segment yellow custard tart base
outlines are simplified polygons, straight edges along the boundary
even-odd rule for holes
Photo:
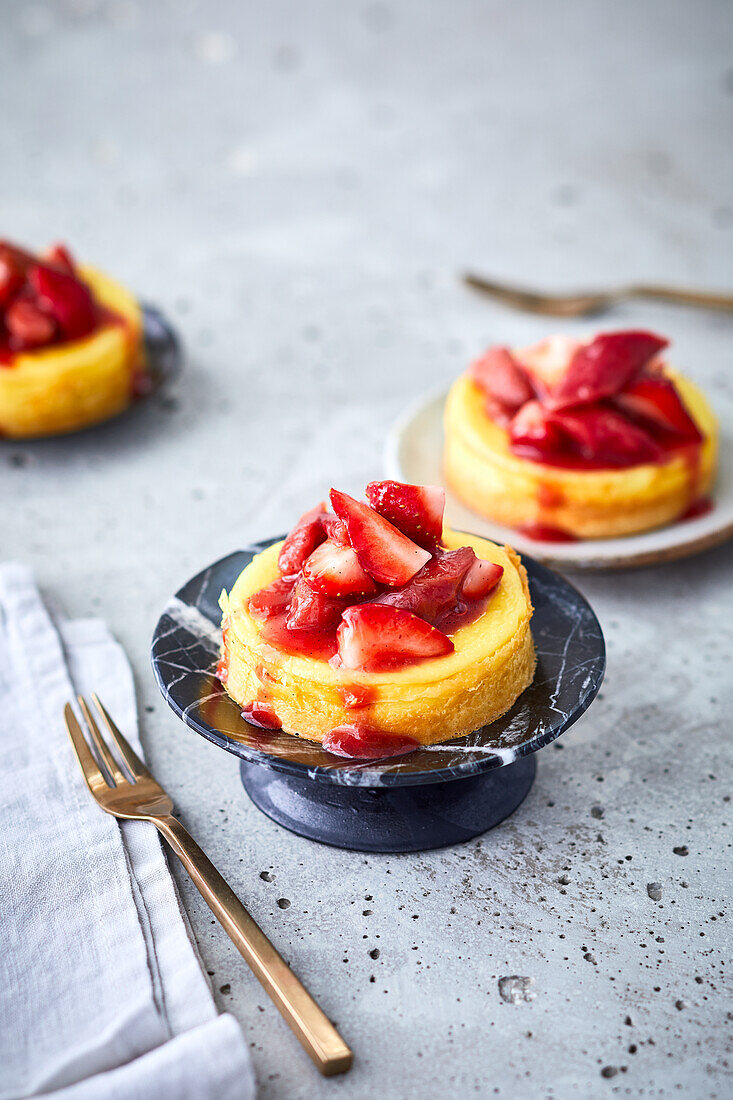
[[[134,375],[143,367],[142,334],[143,328],[142,313],[136,300],[125,288],[102,273],[88,267],[81,267],[80,274],[92,291],[97,303],[119,315],[120,321],[107,322],[87,337],[31,352],[19,353],[10,364],[0,364],[0,437],[25,438],[53,435],[77,430],[110,418],[127,408],[132,400]]]
[[[507,431],[485,415],[483,394],[466,373],[450,389],[445,408],[444,474],[450,489],[464,504],[479,515],[514,528],[537,524],[553,527],[580,538],[604,538],[628,535],[666,525],[682,516],[694,500],[706,495],[712,487],[717,466],[718,423],[703,393],[690,381],[668,367],[666,373],[674,382],[685,405],[704,437],[695,460],[679,454],[662,464],[646,464],[622,469],[577,470],[547,465],[518,457],[511,451]]]
[[[334,668],[324,660],[285,653],[262,638],[259,625],[246,608],[248,597],[280,576],[277,561],[281,543],[272,546],[255,557],[238,578],[229,595],[221,593],[227,669],[226,691],[241,707],[260,700],[275,710],[285,732],[320,742],[335,727],[360,725],[389,734],[411,737],[422,744],[430,744],[464,735],[502,716],[534,678],[535,654],[530,629],[532,609],[525,570],[514,550],[477,537],[445,530],[444,543],[450,550],[469,545],[479,557],[501,564],[505,571],[483,614],[452,636],[455,652],[439,658],[422,661],[394,672],[368,673]],[[357,708],[346,706],[345,696],[361,691],[371,702]]]

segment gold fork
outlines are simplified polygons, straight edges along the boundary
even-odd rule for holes
[[[564,317],[578,317],[596,314],[621,301],[631,298],[643,298],[726,311],[733,311],[733,295],[668,287],[657,285],[632,285],[605,292],[582,292],[564,295],[550,295],[496,282],[471,273],[466,273],[462,278],[467,285],[517,309],[544,315]]]
[[[206,902],[322,1074],[329,1076],[347,1071],[352,1065],[352,1053],[332,1024],[274,947],[202,850],[172,813],[172,800],[151,774],[124,737],[97,696],[93,694],[92,699],[120,759],[113,754],[101,734],[93,713],[83,696],[77,698],[97,754],[95,758],[70,703],[64,709],[65,722],[76,755],[90,791],[103,810],[119,818],[147,820],[153,823],[182,862]]]

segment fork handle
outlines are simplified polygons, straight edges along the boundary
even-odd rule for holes
[[[150,818],[183,864],[202,896],[321,1073],[328,1076],[347,1071],[352,1064],[352,1053],[335,1028],[242,904],[228,884],[193,838],[175,817],[166,816]]]
[[[680,304],[679,303],[727,311],[733,311],[733,295],[711,292],[690,290],[654,285],[643,285],[630,288],[629,296],[646,298]]]

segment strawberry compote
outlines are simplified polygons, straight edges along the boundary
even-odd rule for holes
[[[553,338],[515,355],[506,348],[493,348],[471,366],[472,379],[484,396],[486,415],[506,429],[511,450],[520,457],[549,466],[583,470],[621,469],[642,464],[666,462],[672,457],[698,451],[703,438],[667,372],[661,356],[669,341],[645,331],[605,332],[586,343]]]
[[[87,285],[81,278],[69,250],[64,245],[54,245],[41,258],[7,242],[0,240],[0,366],[11,367],[18,354],[32,352],[87,337],[97,330],[110,325],[127,325],[123,317],[98,303]]]

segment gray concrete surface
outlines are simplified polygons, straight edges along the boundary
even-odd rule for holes
[[[137,674],[144,744],[187,823],[354,1044],[356,1067],[343,1079],[321,1081],[185,878],[177,876],[220,1005],[240,1018],[251,1043],[263,1098],[485,1097],[731,1096],[727,914],[730,867],[731,550],[726,547],[677,566],[579,579],[607,631],[610,670],[601,697],[571,733],[541,755],[535,789],[514,818],[476,842],[450,850],[393,859],[329,850],[287,833],[259,814],[242,793],[235,761],[180,726],[157,695],[146,656],[153,624],[168,595],[198,568],[250,538],[278,532],[334,482],[352,492],[379,473],[385,428],[414,396],[447,383],[488,340],[528,341],[548,331],[544,322],[503,311],[461,289],[455,272],[467,264],[499,276],[561,287],[646,277],[721,287],[731,283],[733,8],[713,1],[531,2],[237,2],[47,1],[1,5],[0,189],[3,233],[40,246],[58,236],[171,313],[190,348],[186,371],[172,393],[91,434],[42,443],[0,446],[0,553],[33,562],[41,581],[75,614],[102,614],[126,646]],[[678,362],[706,385],[731,389],[733,319],[629,304],[606,323],[656,327],[674,337]]]

